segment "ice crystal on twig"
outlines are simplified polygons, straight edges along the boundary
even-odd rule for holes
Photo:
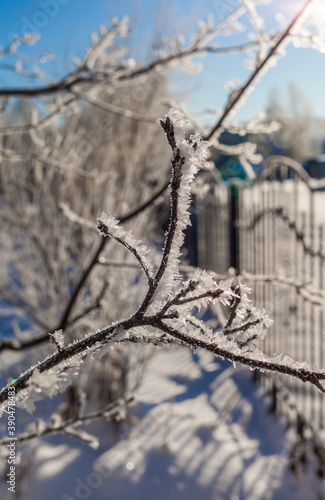
[[[98,220],[97,228],[102,236],[109,236],[113,238],[122,245],[134,255],[140,264],[146,275],[149,283],[151,283],[153,266],[147,257],[148,248],[139,241],[134,238],[131,231],[126,231],[119,225],[119,221],[103,212],[101,216]]]

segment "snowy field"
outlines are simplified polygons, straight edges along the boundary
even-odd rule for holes
[[[155,349],[136,397],[136,405],[125,423],[119,426],[97,420],[83,429],[98,438],[99,446],[96,450],[72,437],[60,435],[35,440],[20,446],[21,462],[18,468],[16,500],[80,500],[84,499],[107,500],[325,500],[325,483],[317,477],[315,464],[311,459],[304,474],[295,477],[289,469],[291,452],[296,440],[295,432],[287,428],[283,419],[269,412],[270,402],[259,385],[253,383],[251,372],[240,366],[236,367],[205,352],[194,353],[185,349]],[[315,224],[323,224],[325,192],[315,193]],[[308,194],[302,183],[299,187],[299,213],[309,210]],[[276,194],[292,200],[292,181],[286,181]],[[0,487],[0,500],[9,500],[13,497],[3,479]],[[45,418],[54,402],[49,401],[38,414]],[[5,421],[0,424],[1,434],[6,435]],[[264,190],[267,196],[271,188],[270,183],[265,183]],[[271,310],[273,297],[263,297],[263,305],[268,298]],[[6,472],[4,459],[1,470],[4,480]],[[3,367],[11,362],[8,356],[3,362]],[[258,200],[247,196],[247,203]],[[20,416],[20,424],[25,423],[25,417]],[[278,270],[264,269],[270,273]]]
[[[292,446],[294,437],[279,418],[268,412],[268,402],[259,386],[252,383],[252,373],[240,367],[235,368],[227,362],[218,360],[208,353],[193,354],[188,349],[155,350],[138,396],[138,401],[134,415],[126,426],[114,430],[105,422],[94,422],[85,429],[99,437],[100,447],[95,450],[73,438],[57,435],[46,439],[36,440],[21,448],[25,472],[21,481],[23,500],[69,500],[82,499],[111,500],[272,500],[320,500],[324,485],[316,477],[311,466],[306,476],[297,479],[288,470],[288,453]],[[2,483],[1,500],[13,498]]]

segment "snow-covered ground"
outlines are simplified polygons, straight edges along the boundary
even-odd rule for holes
[[[194,353],[187,349],[173,348],[155,350],[138,393],[136,408],[126,424],[118,427],[102,421],[96,421],[86,426],[86,430],[98,437],[100,445],[96,450],[71,437],[60,435],[39,439],[20,447],[22,462],[17,468],[17,490],[22,500],[74,500],[78,499],[113,500],[325,500],[325,483],[317,478],[313,464],[308,467],[306,474],[297,479],[288,469],[289,455],[296,438],[292,429],[288,431],[283,420],[268,411],[269,402],[260,386],[253,384],[252,373],[240,366],[236,367],[205,352]],[[324,192],[315,194],[315,219],[317,224],[323,224]],[[308,211],[310,201],[304,185],[299,186],[299,212]],[[14,498],[4,481],[0,485],[0,500]],[[282,194],[289,199],[292,194],[292,181],[286,181]],[[3,366],[10,362],[9,357],[3,361]],[[266,193],[271,188],[265,183]],[[43,406],[45,412],[51,408]],[[2,468],[3,477],[7,472]],[[24,417],[19,417],[22,425]],[[7,431],[3,423],[2,431]]]
[[[308,475],[297,480],[288,470],[288,454],[293,442],[293,435],[279,418],[268,412],[268,402],[259,386],[252,383],[252,373],[241,367],[235,368],[226,361],[219,360],[208,353],[193,354],[190,350],[174,348],[155,351],[138,394],[136,410],[128,425],[114,431],[108,423],[96,421],[86,427],[88,431],[100,437],[100,447],[95,450],[73,438],[59,435],[35,441],[21,448],[25,473],[20,485],[24,490],[21,499],[26,500],[69,500],[82,499],[111,500],[268,500],[320,500],[325,487],[310,469]],[[14,498],[3,483],[1,499]]]

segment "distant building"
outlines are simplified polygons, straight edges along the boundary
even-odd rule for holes
[[[311,159],[307,159],[304,163],[304,167],[309,175],[312,177],[317,179],[321,179],[325,177],[325,140],[323,140],[321,144],[322,149],[322,153],[317,155]]]
[[[231,182],[231,179],[247,180],[247,174],[245,169],[236,155],[228,155],[220,153],[216,151],[213,155],[213,160],[224,182]],[[235,146],[246,142],[250,139],[248,135],[242,135],[234,133],[231,133],[227,131],[223,131],[219,139],[220,143],[229,146]]]
[[[308,160],[304,163],[304,167],[308,174],[312,177],[317,179],[321,179],[325,177],[325,154],[321,154],[309,160]]]

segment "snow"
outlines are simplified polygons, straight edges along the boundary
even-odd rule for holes
[[[159,285],[155,300],[159,304],[160,300],[168,296],[177,283],[177,279],[179,276],[178,268],[180,262],[181,250],[184,240],[184,231],[190,223],[190,217],[189,210],[191,199],[191,185],[198,170],[205,162],[207,158],[207,150],[211,143],[203,140],[199,134],[192,135],[186,140],[185,133],[190,126],[183,112],[172,108],[166,116],[166,124],[168,119],[172,122],[174,135],[176,144],[173,152],[175,161],[178,156],[184,160],[181,169],[181,183],[178,191],[177,224],[169,252],[167,265]],[[176,213],[170,216],[176,218]],[[157,312],[154,306],[152,312]]]
[[[228,362],[224,362],[205,352],[195,354],[183,348],[155,350],[137,397],[138,401],[135,413],[123,427],[115,430],[105,422],[97,421],[84,427],[88,433],[98,436],[99,448],[95,450],[71,437],[58,435],[31,442],[22,448],[22,456],[29,456],[28,487],[23,500],[69,500],[88,498],[99,500],[170,499],[245,500],[316,500],[324,487],[312,472],[298,480],[287,470],[288,454],[293,442],[293,435],[277,417],[270,413],[260,387],[252,382],[251,373],[243,368],[234,369]],[[4,492],[3,500],[8,500]]]
[[[150,278],[153,267],[152,263],[147,258],[148,249],[145,245],[141,244],[141,241],[134,238],[131,231],[126,231],[119,225],[119,221],[103,212],[98,220],[97,218],[99,232],[101,236],[110,236],[115,239],[133,253],[146,273],[149,279]]]

